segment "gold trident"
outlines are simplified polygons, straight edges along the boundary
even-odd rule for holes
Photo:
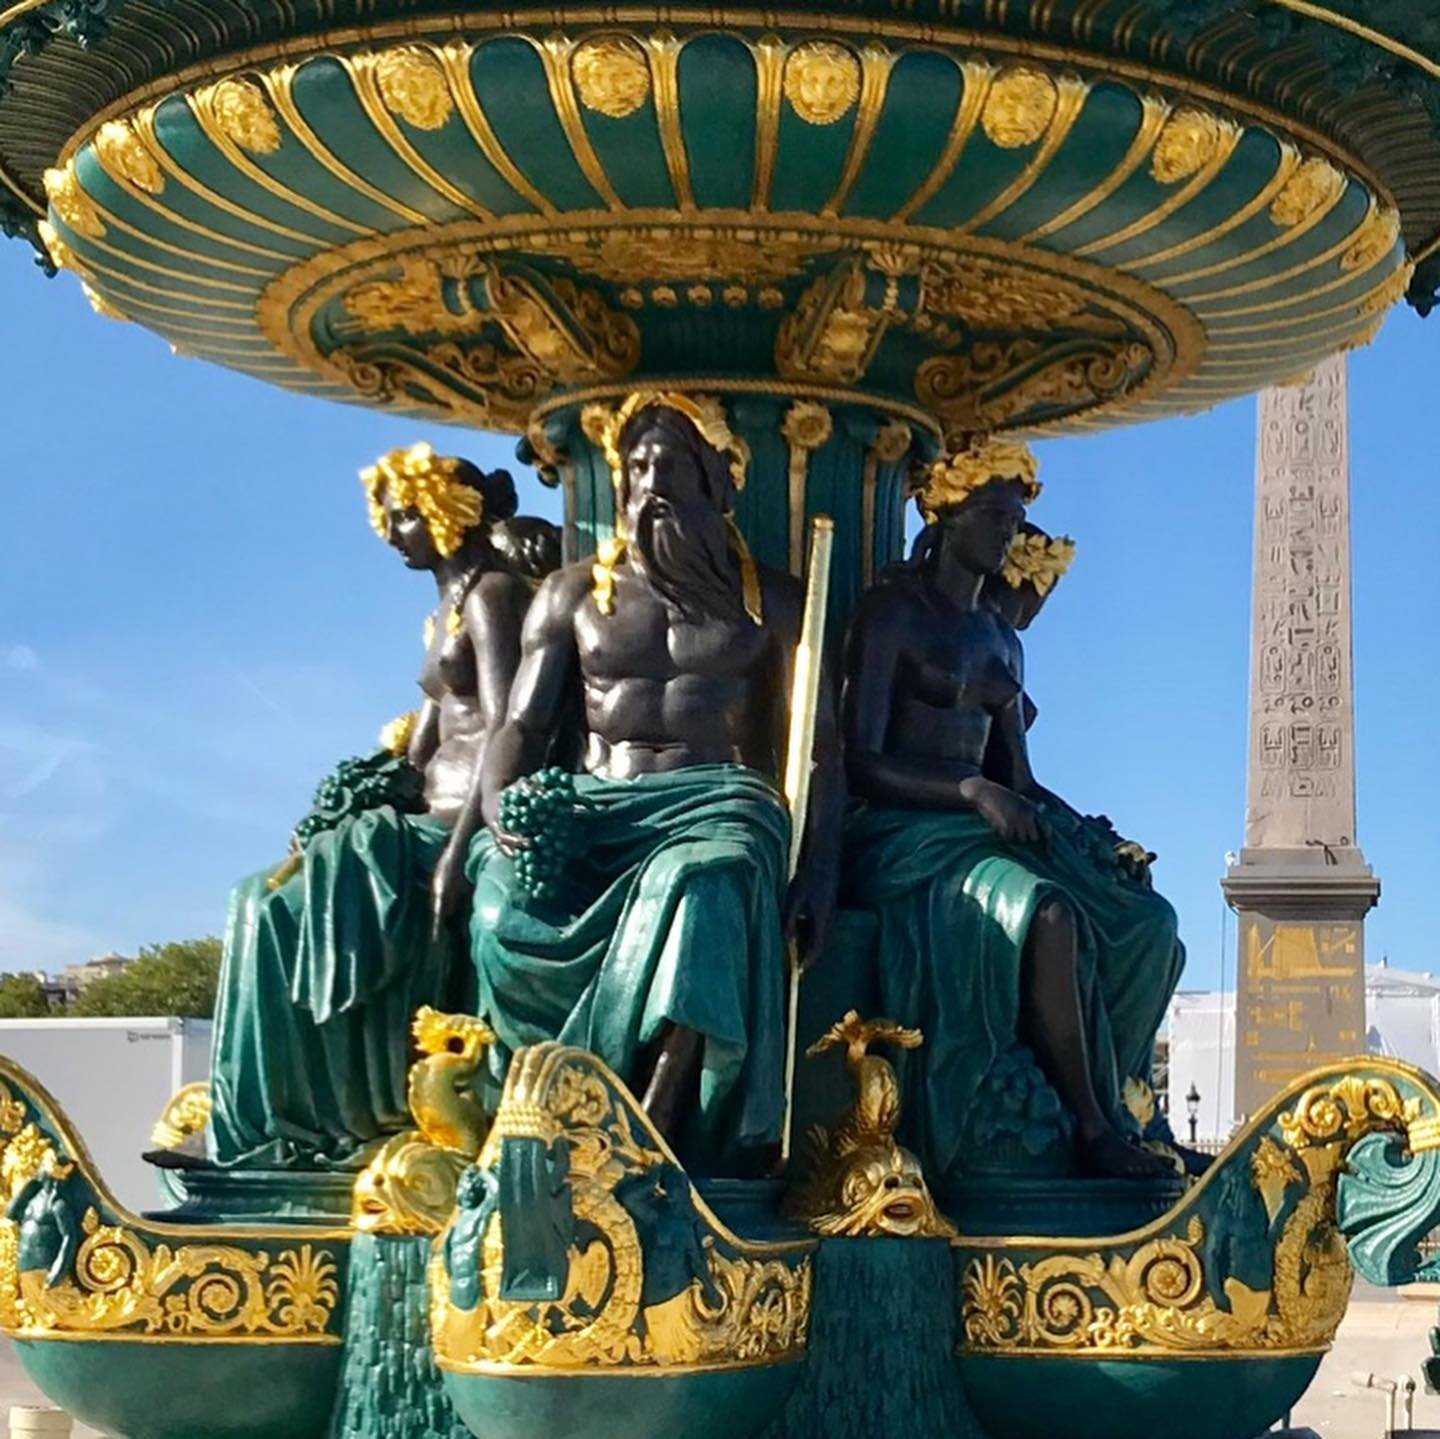
[[[790,811],[791,831],[788,874],[792,882],[799,868],[809,807],[835,522],[829,515],[816,515],[812,522],[807,572],[806,597],[800,636],[795,652],[783,790]],[[795,944],[789,944],[789,985],[786,1045],[784,1114],[781,1142],[782,1163],[788,1163],[791,1154],[798,1033],[799,990],[803,969]]]

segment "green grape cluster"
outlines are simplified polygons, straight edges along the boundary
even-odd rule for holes
[[[582,803],[577,794],[573,773],[557,767],[549,767],[513,783],[500,797],[500,823],[506,831],[524,842],[515,859],[515,879],[522,890],[537,899],[554,898],[563,874],[582,849],[577,816]]]
[[[408,813],[418,812],[424,808],[424,777],[409,761],[382,750],[366,757],[352,757],[341,761],[316,789],[310,812],[295,826],[294,835],[301,847],[318,834],[334,828],[344,819],[386,806]]]

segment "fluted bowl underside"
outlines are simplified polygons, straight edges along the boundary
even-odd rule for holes
[[[985,429],[1076,429],[1191,411],[1304,372],[1321,357],[1370,338],[1409,279],[1400,214],[1383,181],[1324,135],[1238,94],[995,34],[979,39],[912,22],[817,14],[785,29],[667,8],[663,22],[508,12],[390,22],[230,54],[148,84],[89,119],[45,176],[51,256],[82,277],[98,309],[156,330],[179,349],[291,387],[416,415],[518,432],[555,405],[615,395],[641,381],[724,377],[756,389],[864,399],[951,435]]]

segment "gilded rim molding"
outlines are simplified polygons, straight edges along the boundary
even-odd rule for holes
[[[38,1110],[50,1132],[66,1151],[97,1197],[120,1223],[148,1234],[192,1241],[201,1238],[249,1240],[256,1239],[337,1242],[348,1242],[354,1237],[350,1229],[300,1223],[264,1226],[180,1224],[142,1218],[118,1200],[107,1185],[85,1143],[48,1090],[28,1072],[0,1054],[0,1079],[17,1089]]]
[[[255,322],[278,353],[310,373],[344,385],[344,374],[314,343],[311,325],[317,311],[342,288],[358,282],[360,268],[382,265],[412,251],[464,246],[480,254],[526,254],[526,240],[537,236],[701,230],[712,236],[738,230],[764,244],[767,238],[812,236],[825,242],[826,252],[901,250],[921,261],[976,260],[1043,278],[1061,277],[1085,289],[1127,319],[1146,338],[1155,361],[1147,375],[1121,398],[1129,404],[1183,385],[1203,364],[1208,347],[1204,328],[1189,309],[1154,286],[1127,273],[1011,241],[972,235],[949,241],[946,231],[880,221],[787,214],[760,216],[747,211],[707,211],[690,221],[670,211],[633,210],[624,212],[573,212],[554,217],[514,216],[491,222],[464,221],[360,240],[324,251],[280,274],[266,286],[256,305]],[[938,436],[944,427],[931,411],[885,391],[776,380],[706,379],[666,380],[667,386],[780,395],[867,406],[904,418]],[[574,403],[616,397],[654,379],[642,367],[622,380],[552,393],[536,404],[532,420]],[[1036,434],[1067,422],[1073,415],[1026,429]],[[1074,413],[1099,414],[1109,407],[1102,403]],[[593,278],[578,271],[582,283]]]
[[[684,26],[686,39],[717,33],[761,40],[776,30],[786,31],[791,46],[802,43],[806,34],[903,41],[931,48],[952,58],[965,49],[1005,57],[1073,67],[1093,82],[1118,78],[1151,86],[1163,95],[1201,101],[1220,112],[1234,114],[1303,144],[1361,180],[1385,204],[1396,209],[1395,197],[1381,177],[1324,132],[1273,107],[1191,77],[1122,57],[1106,56],[1059,43],[960,26],[789,10],[765,11],[619,5],[602,13],[560,7],[428,16],[330,30],[285,41],[246,48],[187,67],[126,93],[90,118],[63,146],[55,163],[61,166],[107,121],[190,88],[196,82],[228,76],[278,60],[298,64],[333,50],[428,37],[464,38],[501,31],[574,27],[567,38],[578,44],[591,39],[622,38],[632,26]]]
[[[657,376],[645,375],[634,380],[586,388],[547,398],[534,409],[529,423],[532,427],[554,414],[576,406],[621,400],[637,389],[659,389],[689,393],[732,396],[760,396],[786,401],[804,400],[826,405],[852,406],[889,415],[921,427],[939,446],[943,438],[942,428],[932,413],[883,394],[784,380],[750,380],[733,376]]]

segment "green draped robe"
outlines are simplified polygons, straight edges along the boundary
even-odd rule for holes
[[[471,848],[470,870],[476,889],[471,933],[481,1012],[499,1037],[490,1057],[497,1082],[518,1048],[549,1039],[574,1044],[598,1054],[626,1083],[637,1084],[645,1047],[670,1023],[698,1031],[703,1043],[699,1106],[683,1142],[689,1163],[722,1165],[742,1149],[778,1141],[783,1115],[784,959],[780,909],[786,877],[789,820],[773,782],[750,769],[719,763],[622,780],[577,776],[579,860],[568,868],[560,894],[538,901],[515,883],[513,864],[485,834]]]
[[[848,817],[843,892],[847,906],[875,910],[879,921],[878,980],[882,1011],[889,1017],[924,1030],[924,1046],[898,1059],[904,1099],[902,1136],[934,1180],[951,1183],[965,1174],[969,1136],[991,1067],[1021,1041],[1021,959],[1029,927],[1038,907],[1053,895],[1070,900],[1080,920],[1079,978],[1095,1092],[1120,1129],[1135,1128],[1123,1112],[1122,1089],[1126,1077],[1149,1078],[1152,1044],[1185,960],[1173,910],[1163,897],[1113,867],[1098,863],[1078,816],[1073,824],[1052,816],[1046,845],[1010,846],[977,813],[898,809],[860,804]]]
[[[222,1166],[328,1167],[353,1163],[367,1144],[410,1123],[406,1099],[412,1015],[421,1004],[446,1005],[452,970],[450,941],[432,939],[429,880],[450,831],[437,820],[383,806],[343,820],[306,843],[301,870],[274,891],[267,886],[269,870],[246,878],[233,891],[227,920],[212,1064],[211,1158]]]

